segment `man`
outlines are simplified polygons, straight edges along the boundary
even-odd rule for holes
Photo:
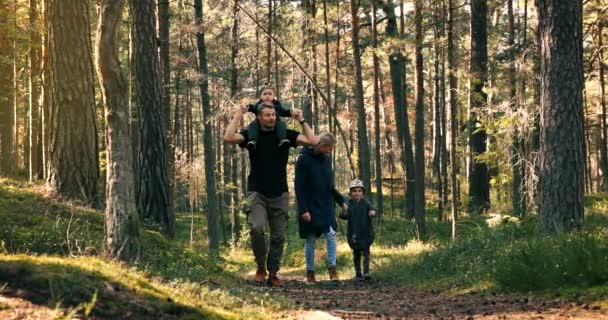
[[[248,216],[248,223],[250,227],[252,248],[257,265],[255,280],[259,282],[264,282],[268,270],[268,277],[267,281],[270,286],[282,286],[277,276],[283,251],[288,217],[288,192],[286,170],[289,153],[289,148],[279,148],[275,131],[276,127],[276,111],[272,103],[264,102],[259,107],[257,116],[260,126],[260,130],[256,148],[249,150],[250,166],[250,173],[248,177],[248,192],[245,203],[245,210]],[[309,146],[316,143],[316,137],[302,116],[301,111],[295,111],[292,116],[301,124],[303,134],[293,130],[287,130],[287,138],[292,148],[301,145]],[[246,105],[241,107],[228,126],[224,136],[224,141],[231,144],[238,144],[241,148],[245,148],[249,139],[246,130],[237,131],[239,123],[247,109]],[[270,228],[270,243],[267,253],[264,229],[267,223]]]
[[[299,233],[301,238],[305,239],[305,251],[307,274],[307,282],[312,283],[316,282],[314,268],[314,254],[316,239],[324,233],[327,237],[327,261],[330,280],[337,281],[338,277],[336,269],[337,249],[336,231],[337,226],[335,214],[334,201],[342,206],[344,210],[348,209],[343,197],[336,190],[329,156],[336,143],[336,138],[330,133],[321,133],[318,139],[318,144],[311,148],[303,148],[296,164],[295,181],[295,187],[298,210]]]

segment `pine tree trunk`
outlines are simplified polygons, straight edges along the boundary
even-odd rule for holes
[[[378,45],[377,32],[377,0],[372,0],[372,45],[374,52],[373,56],[374,76],[374,84],[373,86],[374,90],[373,94],[374,104],[374,113],[375,149],[376,189],[377,197],[376,208],[379,212],[383,212],[382,171],[381,149],[380,128],[380,117],[379,94],[379,61],[378,57],[375,53]]]
[[[603,192],[608,188],[608,133],[606,119],[606,108],[605,85],[605,68],[603,50],[604,52],[602,35],[603,27],[603,21],[601,17],[597,23],[598,50],[599,52],[598,59],[598,63],[600,87],[601,120],[601,125],[600,125],[602,136],[602,140],[600,146],[600,150],[603,161],[601,161],[603,178]]]
[[[97,206],[98,199],[97,188],[99,172],[94,80],[91,42],[90,37],[90,3],[76,0],[65,1],[49,0],[48,5],[48,17],[47,26],[49,42],[48,60],[45,72],[49,73],[48,80],[49,97],[48,114],[48,170],[47,184],[55,192],[70,199],[78,199]]]
[[[447,121],[446,98],[446,52],[444,48],[441,49],[441,69],[440,73],[441,83],[441,108],[440,112],[441,120],[441,164],[440,166],[442,179],[441,206],[442,215],[444,210],[446,210],[448,201],[448,161],[447,138]],[[440,33],[441,39],[445,39],[446,34],[447,7],[445,1],[446,0],[441,0],[442,10]],[[441,40],[443,45],[445,40]]]
[[[531,179],[533,174],[535,174],[534,168],[530,168],[528,164],[533,162],[532,157],[532,153],[530,149],[530,142],[520,138],[520,147],[523,149],[521,153],[524,161],[521,165],[521,179],[519,184],[519,188],[521,196],[521,203],[522,215],[525,215],[529,204],[530,204],[529,189],[526,181]],[[520,74],[526,65],[528,43],[527,38],[528,30],[527,32],[528,22],[528,0],[524,0],[524,7],[523,26],[521,27],[522,39],[520,45],[521,60],[520,67]],[[522,75],[520,85],[520,93],[517,99],[518,99],[520,108],[526,104],[527,77],[523,76]]]
[[[133,43],[136,100],[139,124],[139,144],[138,167],[139,171],[138,182],[138,210],[143,217],[152,219],[161,225],[163,233],[170,238],[174,237],[175,229],[175,219],[171,199],[170,173],[167,158],[168,151],[166,124],[164,119],[163,90],[156,37],[155,1],[142,1],[130,0],[130,12],[134,36]]]
[[[326,83],[327,111],[327,115],[329,131],[333,133],[333,128],[331,110],[332,103],[331,100],[331,86],[330,61],[330,50],[329,28],[327,14],[327,0],[323,0],[323,11],[324,31],[325,53],[325,67]],[[331,157],[335,156],[334,152]]]
[[[29,143],[29,165],[28,172],[30,181],[41,179],[43,178],[42,156],[42,144],[41,140],[42,136],[41,109],[41,80],[40,76],[41,72],[41,67],[40,62],[41,52],[40,48],[42,43],[40,29],[40,14],[36,0],[30,0],[29,22],[30,26],[29,53],[30,64],[29,77],[29,129],[28,133]]]
[[[487,135],[485,129],[478,127],[482,124],[479,122],[478,115],[487,103],[487,95],[483,88],[487,85],[487,43],[488,39],[487,32],[487,15],[488,11],[487,0],[471,0],[471,56],[470,97],[470,109],[471,115],[469,131],[470,135],[469,145],[471,154],[469,184],[469,196],[470,200],[469,205],[471,212],[480,213],[489,207],[490,202],[489,193],[489,177],[488,166],[476,157],[484,154],[487,150]]]
[[[15,141],[14,130],[15,115],[13,103],[14,99],[13,84],[14,79],[13,66],[12,62],[13,46],[11,36],[9,32],[3,30],[0,34],[0,176],[14,176],[16,172],[16,156],[14,152]],[[0,25],[4,26],[8,26],[10,19],[9,0],[0,0]]]
[[[520,143],[520,138],[518,137],[519,131],[515,130],[514,136],[512,138],[512,152],[511,159],[513,179],[512,192],[512,203],[513,213],[518,216],[522,215],[523,211],[522,204],[523,203],[521,190],[522,180],[522,162],[523,160],[521,150],[523,143]],[[509,84],[509,98],[512,110],[515,115],[519,107],[517,101],[517,92],[516,88],[517,82],[515,60],[515,27],[513,9],[513,0],[507,0],[508,12],[508,27],[509,31],[507,44],[509,52],[508,82]]]
[[[124,0],[116,1],[102,1],[100,5],[100,17],[97,32],[96,50],[98,76],[101,85],[107,129],[107,172],[104,247],[106,254],[111,257],[125,261],[131,261],[137,259],[140,250],[139,235],[139,219],[136,209],[133,168],[132,164],[133,158],[131,142],[129,134],[128,93],[128,85],[120,66],[119,57],[119,45],[118,36],[124,4]]]
[[[159,53],[159,62],[160,66],[163,90],[162,101],[162,115],[166,130],[167,133],[171,127],[170,98],[170,58],[170,53],[169,32],[170,28],[169,5],[169,0],[158,0],[157,6],[158,10],[158,31]],[[168,140],[169,142],[171,140],[169,134],[167,134]]]
[[[407,110],[406,86],[404,82],[405,76],[405,58],[400,48],[397,48],[389,54],[389,66],[391,77],[391,81],[393,96],[393,100],[397,137],[401,154],[401,164],[405,175],[404,178],[406,194],[405,193],[406,203],[405,212],[407,217],[414,217],[415,177],[414,154],[409,126],[409,120]],[[389,38],[400,38],[397,28],[397,21],[393,2],[390,0],[384,3],[383,10],[387,17],[387,22],[386,33]]]
[[[212,121],[213,117],[211,113],[209,92],[208,91],[208,80],[207,76],[209,73],[208,68],[204,34],[203,30],[196,33],[197,46],[200,72],[203,76],[199,83],[199,88],[202,100],[203,132],[203,146],[205,166],[205,175],[207,202],[208,234],[209,248],[215,252],[219,251],[220,232],[216,181],[214,171],[214,167],[215,151],[213,147],[213,128]],[[202,0],[194,0],[194,13],[197,24],[203,25],[203,13]]]
[[[237,151],[233,148],[230,154],[231,164],[231,176],[230,178],[234,188],[230,191],[231,203],[231,221],[232,245],[236,246],[240,239],[240,219],[239,210],[237,209],[238,201],[238,190],[236,190],[237,180],[237,163],[238,156]],[[238,69],[236,61],[239,51],[239,27],[238,14],[239,10],[238,5],[238,0],[234,0],[234,3],[232,13],[233,23],[231,31],[231,92],[231,97],[235,97],[238,92]]]
[[[272,42],[270,37],[266,37],[267,39],[267,46],[266,48],[267,52],[266,59],[267,57],[266,68],[266,84],[269,86],[271,83],[272,58]],[[273,0],[268,0],[268,13],[267,17],[268,23],[268,33],[272,36],[273,30]]]
[[[448,20],[447,18],[448,28],[447,34],[448,40],[448,72],[449,94],[450,118],[450,126],[451,130],[450,141],[450,154],[451,174],[450,178],[451,186],[451,210],[452,232],[452,241],[454,241],[456,236],[456,220],[458,216],[458,182],[457,177],[459,169],[457,159],[457,152],[456,135],[459,129],[457,124],[458,108],[458,91],[456,72],[457,67],[456,56],[456,48],[454,38],[454,30],[455,15],[454,0],[448,0]]]
[[[584,208],[583,196],[584,192],[584,165],[585,161],[584,146],[582,92],[583,87],[582,32],[582,1],[570,2],[557,2],[546,0],[538,0],[538,7],[541,38],[541,77],[542,81],[541,92],[540,172],[539,183],[539,212],[544,229],[548,232],[557,233],[582,228]]]
[[[304,68],[308,71],[311,64],[310,52],[309,47],[310,43],[309,34],[310,34],[309,29],[310,20],[309,13],[311,4],[310,3],[311,0],[302,0],[302,26],[301,30],[302,34],[302,53],[304,57]],[[311,94],[311,86],[308,80],[305,80],[303,91],[302,106],[302,111],[304,119],[310,124],[312,129],[313,123],[312,107]]]
[[[442,148],[442,131],[441,114],[442,106],[440,74],[440,61],[441,57],[440,50],[440,21],[439,12],[437,6],[437,1],[433,5],[433,18],[434,22],[433,31],[433,49],[434,53],[433,66],[434,71],[433,86],[434,93],[433,98],[434,105],[433,106],[434,111],[433,124],[433,172],[436,183],[434,184],[440,199],[444,199],[443,198],[443,184],[441,172]],[[440,200],[438,204],[438,221],[443,220],[443,202]]]
[[[158,0],[157,4],[158,22],[159,59],[162,83],[162,117],[166,141],[166,148],[167,164],[169,180],[169,206],[173,212],[174,205],[175,189],[174,183],[175,159],[175,151],[173,139],[171,119],[171,107],[170,84],[171,73],[170,56],[170,44],[169,37],[170,23],[169,0]]]
[[[415,63],[416,85],[415,95],[416,99],[415,145],[416,189],[415,202],[415,217],[418,234],[423,237],[426,233],[425,212],[425,174],[424,151],[424,90],[422,46],[423,37],[422,24],[422,0],[415,0],[415,41],[416,45],[415,54]]]
[[[355,107],[357,114],[357,131],[358,153],[358,158],[359,162],[358,166],[360,179],[363,181],[365,189],[371,191],[370,164],[370,154],[367,134],[366,115],[364,101],[361,58],[359,40],[359,30],[358,5],[355,0],[350,0],[350,4],[352,28],[352,34],[353,56],[355,68]]]

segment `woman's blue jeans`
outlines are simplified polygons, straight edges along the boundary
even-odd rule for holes
[[[336,233],[331,226],[329,232],[325,233],[327,245],[327,260],[328,268],[336,267],[337,251],[337,242]],[[306,265],[307,271],[315,271],[315,246],[317,238],[315,234],[309,234],[305,241],[305,249]]]

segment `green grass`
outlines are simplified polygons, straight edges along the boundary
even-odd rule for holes
[[[405,283],[426,289],[462,292],[483,290],[531,292],[541,295],[557,293],[574,297],[584,296],[589,299],[604,300],[608,297],[608,202],[605,195],[587,198],[585,229],[565,235],[547,235],[542,232],[536,216],[530,216],[520,221],[505,221],[491,228],[485,221],[488,217],[465,217],[457,223],[457,242],[450,242],[450,225],[431,218],[427,220],[428,235],[425,243],[416,241],[413,235],[405,243],[395,230],[381,234],[377,245],[371,248],[376,260],[377,279]],[[412,221],[404,221],[399,217],[385,222],[386,230],[402,228],[402,233],[412,233]]]
[[[170,242],[157,232],[154,226],[142,231],[142,253],[137,263],[130,266],[100,257],[103,234],[103,213],[67,203],[62,203],[44,195],[41,186],[0,178],[0,288],[5,284],[12,289],[27,292],[30,300],[53,307],[58,305],[65,309],[84,313],[87,306],[94,305],[90,315],[109,318],[124,314],[125,310],[133,312],[133,318],[146,319],[199,319],[203,318],[222,319],[270,319],[273,311],[286,304],[253,287],[244,284],[239,272],[247,261],[229,260],[221,257],[231,255],[229,250],[219,256],[209,255],[205,252],[206,242],[205,230],[200,227],[205,221],[199,217],[196,225],[194,246],[189,247],[190,219],[188,215],[180,215],[178,222],[178,239]],[[96,292],[96,303],[91,302]]]
[[[224,246],[218,255],[208,255],[206,242],[205,215],[182,213],[177,216],[176,240],[169,241],[159,234],[156,226],[148,226],[142,232],[142,254],[137,264],[128,266],[99,257],[103,234],[103,216],[101,212],[58,201],[45,195],[41,187],[17,181],[0,179],[0,287],[7,283],[9,288],[19,289],[32,293],[31,300],[53,307],[59,305],[66,310],[76,310],[83,315],[92,306],[91,314],[108,319],[125,308],[143,316],[171,319],[206,318],[272,318],[273,311],[294,307],[289,301],[281,300],[266,289],[245,285],[244,279],[253,275],[254,265],[246,227],[242,233],[241,242],[235,247]],[[548,236],[540,230],[537,217],[532,215],[520,221],[505,221],[489,228],[485,217],[464,215],[457,223],[457,242],[450,242],[451,226],[446,222],[436,221],[436,206],[430,205],[427,214],[427,234],[424,242],[417,241],[415,223],[406,218],[397,210],[386,209],[382,219],[376,222],[376,239],[372,249],[372,275],[379,280],[427,289],[459,293],[479,290],[533,292],[539,295],[559,295],[596,300],[606,300],[608,292],[608,195],[599,194],[586,197],[585,230],[566,235]],[[281,273],[305,277],[303,240],[298,237],[296,215],[291,211]],[[352,256],[344,235],[346,224],[341,220],[338,230],[338,267],[341,279],[353,278]],[[326,279],[325,240],[318,241],[317,266],[318,278]],[[397,208],[403,204],[403,196],[396,196],[394,201]],[[190,237],[191,225],[194,230],[192,243]],[[390,197],[385,197],[385,205],[390,204]]]

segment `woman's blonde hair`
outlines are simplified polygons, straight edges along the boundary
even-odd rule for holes
[[[332,145],[332,146],[336,144],[337,142],[337,140],[335,136],[331,133],[327,132],[322,132],[324,133],[319,134],[318,138],[318,142],[319,144]]]

